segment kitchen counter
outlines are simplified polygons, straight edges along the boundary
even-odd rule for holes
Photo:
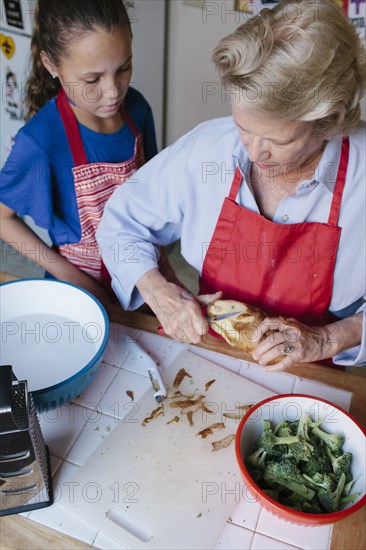
[[[91,548],[91,546],[20,516],[12,515],[0,519],[1,534],[0,539],[0,548],[12,550],[23,547],[28,549]],[[366,411],[364,406],[366,394],[366,379],[340,370],[334,370],[315,364],[302,364],[287,371],[297,376],[333,386],[353,393],[350,412],[362,425],[366,427]],[[354,550],[366,548],[366,536],[364,527],[366,519],[366,507],[342,521],[334,525],[331,543],[331,550]],[[139,312],[125,312],[118,306],[112,306],[111,321],[123,325],[139,330],[156,333],[158,322],[156,318]],[[209,335],[199,347],[242,359],[244,355]],[[6,274],[0,273],[0,282],[5,282],[14,278]]]

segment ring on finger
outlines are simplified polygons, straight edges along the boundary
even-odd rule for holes
[[[286,342],[283,349],[283,353],[287,355],[288,354],[292,353],[293,352],[295,348],[291,344],[287,343]]]
[[[182,339],[183,342],[188,340],[188,336],[184,336]]]

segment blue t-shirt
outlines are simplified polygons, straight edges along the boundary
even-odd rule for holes
[[[1,172],[0,185],[1,192],[0,201],[23,217],[29,214],[37,225],[48,230],[52,242],[57,245],[79,242],[81,238],[81,232],[72,171],[74,164],[64,128],[56,104],[54,97],[19,131],[9,156]],[[130,159],[134,152],[135,137],[126,123],[118,132],[110,134],[101,134],[78,124],[87,159],[90,163],[103,162],[119,163]],[[155,130],[151,108],[142,94],[130,87],[125,100],[125,107],[142,137],[146,162],[157,153]]]

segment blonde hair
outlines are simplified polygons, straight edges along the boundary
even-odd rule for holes
[[[333,0],[283,0],[273,9],[263,9],[260,14],[247,21],[232,34],[221,40],[213,53],[213,60],[220,73],[224,85],[235,101],[248,103],[255,112],[276,119],[297,120],[314,122],[314,132],[325,139],[346,135],[358,124],[360,117],[360,102],[365,88],[365,52],[355,27],[345,19],[341,11]]]

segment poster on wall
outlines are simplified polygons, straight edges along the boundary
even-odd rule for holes
[[[358,32],[362,39],[366,40],[365,24],[366,18],[366,0],[333,0],[341,9],[343,13],[348,19],[353,24],[356,26]],[[235,6],[235,10],[247,14],[257,14],[262,7],[272,8],[282,0],[234,0]]]
[[[22,13],[21,4],[20,0],[4,0],[4,6],[6,21],[9,26],[14,27],[18,29],[24,29],[23,17]]]
[[[366,19],[366,0],[348,0],[348,18],[351,22],[351,23],[355,25],[359,34],[363,40],[366,40],[366,31],[365,27],[366,27],[365,23]]]
[[[236,0],[235,3],[235,9],[243,13],[254,13],[253,6],[253,2],[252,2],[249,0]]]

